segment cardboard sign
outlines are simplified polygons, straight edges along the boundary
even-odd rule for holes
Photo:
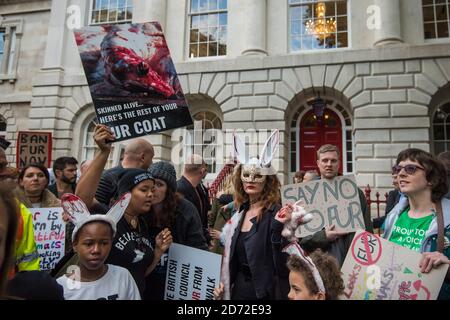
[[[10,142],[3,138],[5,137],[1,136],[0,137],[0,148],[4,149],[5,151],[8,148],[11,143],[12,142]]]
[[[344,294],[339,298],[354,300],[436,300],[448,269],[446,263],[426,274],[420,272],[419,264],[422,254],[393,243],[378,236],[360,229],[355,235],[353,242],[342,267],[343,278],[345,287]]]
[[[109,126],[115,132],[116,142],[155,133],[192,124],[192,119],[164,36],[160,25],[156,22],[146,23],[90,26],[74,31],[75,39],[78,47],[97,116],[98,122]]]
[[[219,287],[221,260],[221,255],[179,244],[173,243],[170,248],[168,262],[165,291],[164,296],[165,300],[214,300],[214,288]]]
[[[57,208],[31,208],[29,209],[33,216],[34,236],[40,258],[40,266],[41,270],[52,270],[59,261],[64,256],[65,248],[65,224],[62,218],[63,209],[59,207]]]
[[[50,168],[51,163],[52,143],[52,136],[51,132],[40,132],[18,131],[17,148],[17,160],[16,162],[17,168],[22,169],[27,165],[31,163],[38,163]]]
[[[282,201],[283,205],[290,203],[292,204],[299,200],[303,200],[304,206],[307,212],[311,213],[315,216],[312,221],[297,228],[295,235],[300,238],[314,233],[329,225],[336,224],[336,230],[345,231],[355,231],[358,229],[364,229],[365,227],[358,190],[354,175],[340,176],[330,181],[324,179],[312,181],[305,183],[282,186]]]

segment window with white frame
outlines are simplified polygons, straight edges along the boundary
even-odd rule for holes
[[[193,115],[194,125],[188,126],[186,131],[185,142],[185,155],[192,154],[201,154],[207,166],[208,173],[216,174],[220,169],[217,162],[217,156],[216,149],[222,146],[218,140],[217,135],[222,128],[222,122],[218,115],[212,112],[206,111],[202,111]]]
[[[449,38],[450,20],[450,0],[422,0],[422,4],[424,31],[424,35],[425,39]]]
[[[133,7],[132,0],[92,0],[90,10],[90,24],[92,25],[110,23],[120,23],[131,22],[132,18],[132,11]]]
[[[189,57],[191,58],[219,56],[225,56],[227,47],[227,0],[190,0],[190,20]]]
[[[4,80],[8,80],[12,83],[16,80],[17,76],[18,56],[18,51],[20,47],[20,41],[22,32],[23,20],[19,19],[3,19],[0,25],[0,83]]]
[[[85,129],[84,138],[82,149],[83,150],[82,155],[82,160],[93,159],[95,155],[96,147],[96,145],[94,141],[94,132],[95,124],[93,120],[91,120]]]
[[[436,155],[442,152],[446,151],[450,151],[450,102],[449,102],[438,108],[434,115],[433,120],[433,134],[434,152]]]
[[[295,52],[306,50],[341,48],[348,47],[348,27],[347,0],[325,0],[321,1],[313,0],[289,0],[289,23],[290,51]]]

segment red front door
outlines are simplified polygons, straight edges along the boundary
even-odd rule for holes
[[[300,123],[300,151],[299,155],[300,169],[305,171],[312,170],[316,170],[318,171],[316,163],[316,152],[323,144],[331,144],[337,146],[340,151],[340,160],[341,164],[339,172],[342,173],[343,164],[342,159],[342,131],[341,122],[336,113],[329,109],[326,108],[322,121],[318,121],[312,110],[308,111],[303,117]]]

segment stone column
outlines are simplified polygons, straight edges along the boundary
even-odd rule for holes
[[[374,4],[380,8],[380,12],[379,19],[381,19],[380,24],[380,28],[375,30],[374,46],[378,46],[383,45],[403,42],[401,32],[401,22],[400,5],[399,0],[374,0]]]
[[[164,32],[165,27],[167,4],[167,0],[146,0],[144,1],[134,1],[133,18],[133,22],[136,23],[152,22],[156,21],[159,22]]]
[[[68,4],[68,0],[61,0],[59,1],[52,1],[51,14],[49,23],[47,39],[43,69],[63,69],[63,52],[65,48],[65,44],[67,35],[66,18],[66,12]]]
[[[267,5],[266,0],[246,0],[242,2],[243,8],[243,16],[245,20],[242,22],[243,28],[242,32],[243,44],[244,49],[241,54],[244,55],[267,55],[266,46],[266,22],[267,16],[266,11]]]

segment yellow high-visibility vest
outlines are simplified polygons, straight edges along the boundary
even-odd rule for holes
[[[15,270],[19,272],[23,271],[40,270],[40,264],[39,255],[35,241],[34,236],[33,218],[31,212],[20,202],[20,209],[19,226],[16,240],[15,261]]]

